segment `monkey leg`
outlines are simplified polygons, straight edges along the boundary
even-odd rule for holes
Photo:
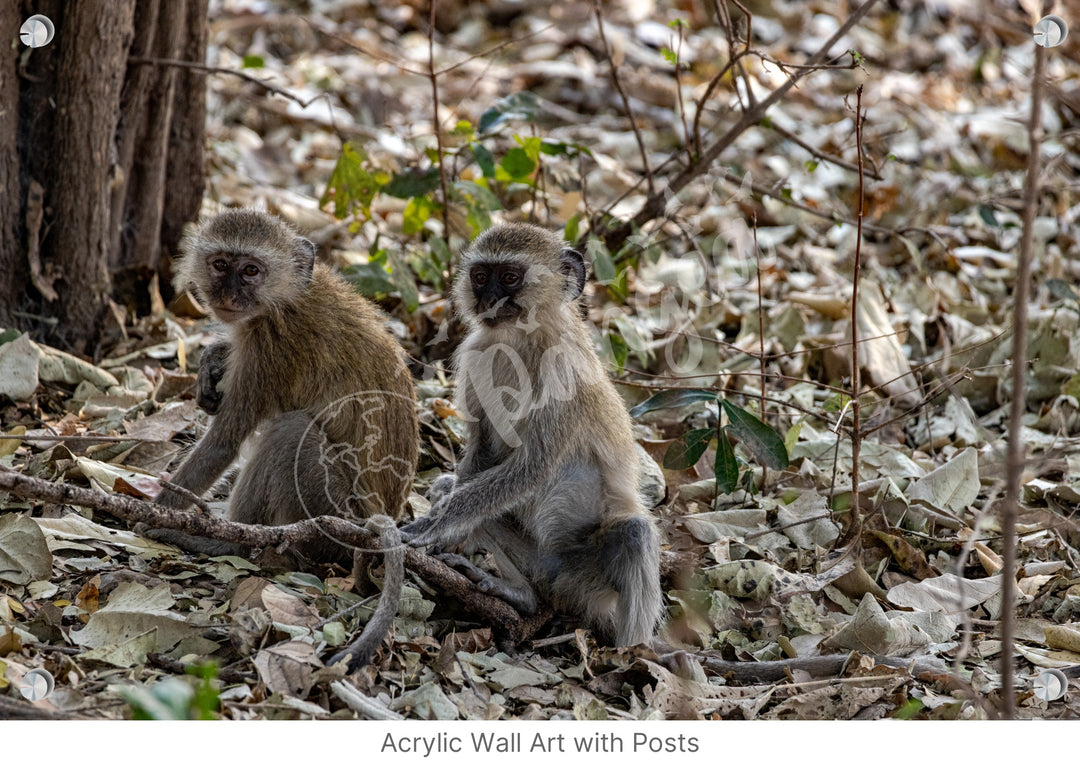
[[[208,414],[213,415],[218,413],[224,394],[218,390],[218,386],[225,373],[227,360],[231,347],[227,341],[217,341],[207,346],[201,355],[196,386],[196,404]]]
[[[351,503],[352,481],[345,467],[328,459],[326,454],[330,445],[321,430],[305,412],[292,412],[278,416],[264,425],[255,447],[235,483],[229,500],[228,519],[245,524],[282,525],[325,514],[349,516],[348,509]],[[247,547],[201,536],[193,536],[171,530],[156,529],[146,532],[146,536],[171,543],[187,551],[215,556],[225,554],[248,555]],[[339,551],[329,550],[324,540],[300,548],[304,554],[350,563],[351,552],[343,546]]]
[[[659,542],[656,529],[650,518],[644,515],[616,517],[607,514],[599,472],[587,467],[565,469],[562,488],[546,499],[534,518],[540,535],[549,537],[539,546],[539,559],[544,574],[539,577],[556,609],[578,613],[596,630],[601,639],[619,645],[647,643],[660,616],[662,605],[659,564]]]
[[[636,516],[616,522],[610,526],[600,540],[600,565],[619,597],[615,607],[614,640],[616,645],[631,645],[649,642],[662,610],[662,595],[660,586],[659,543],[655,526],[646,516]]]
[[[330,456],[332,446],[321,429],[306,412],[297,411],[280,415],[266,424],[258,442],[235,484],[229,503],[229,520],[247,524],[284,525],[326,514],[345,517],[358,521],[368,515],[356,513],[353,495],[354,480],[346,463]],[[304,555],[349,563],[353,553],[345,547],[328,550],[326,539],[298,547]]]
[[[536,543],[516,529],[505,520],[495,520],[484,525],[471,536],[466,546],[467,551],[482,549],[490,553],[499,571],[500,576],[495,576],[479,568],[462,555],[451,553],[437,555],[440,560],[463,573],[485,593],[503,600],[527,617],[537,611],[539,600],[530,578],[539,572],[539,560]]]

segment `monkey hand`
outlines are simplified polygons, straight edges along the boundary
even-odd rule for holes
[[[436,543],[439,539],[441,532],[438,521],[429,515],[417,519],[410,523],[401,527],[400,532],[403,543],[412,546],[421,547]]]
[[[457,475],[450,473],[446,473],[437,477],[430,487],[427,494],[427,499],[434,508],[444,499],[450,494],[457,482]]]
[[[426,515],[402,527],[401,531],[402,541],[410,546],[447,546],[455,544],[466,538],[469,531],[463,531],[461,527],[451,513],[451,507],[455,499],[444,496],[437,501]]]
[[[218,386],[225,373],[226,363],[230,350],[230,345],[225,341],[217,341],[206,347],[201,357],[196,386],[196,395],[197,405],[207,413],[213,415],[219,411],[221,402],[224,398],[223,393],[219,392]]]

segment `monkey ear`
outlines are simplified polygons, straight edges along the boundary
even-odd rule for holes
[[[299,267],[309,279],[312,275],[317,253],[316,245],[310,240],[299,235],[296,239],[296,256]]]
[[[568,300],[577,299],[583,292],[585,285],[587,272],[584,260],[580,252],[569,248],[563,248],[561,256],[561,270],[566,273],[571,282],[570,286],[572,293]]]

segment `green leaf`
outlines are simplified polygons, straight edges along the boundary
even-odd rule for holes
[[[405,234],[415,234],[420,232],[434,209],[434,204],[431,199],[425,196],[419,196],[410,199],[403,211],[403,224],[402,229]]]
[[[707,448],[716,431],[712,427],[703,429],[692,429],[688,431],[680,438],[675,440],[669,447],[665,455],[663,463],[664,467],[673,470],[680,470],[692,467],[700,458]]]
[[[806,170],[811,173],[817,169],[819,162],[815,159],[811,159],[806,161],[804,165]]]
[[[409,312],[413,312],[419,307],[419,293],[413,272],[404,257],[395,251],[388,255],[389,270],[391,281]]]
[[[531,121],[535,118],[539,104],[538,98],[530,92],[524,91],[501,98],[494,103],[492,107],[483,113],[478,123],[477,132],[483,134],[492,130],[502,123],[509,120],[518,120]]]
[[[521,148],[525,151],[529,158],[534,164],[538,162],[543,145],[543,140],[538,137],[523,137],[515,134],[514,138],[519,144]]]
[[[666,62],[672,65],[677,65],[678,61],[678,56],[675,51],[666,47],[661,47],[661,53]]]
[[[607,337],[607,341],[610,352],[611,358],[621,373],[625,367],[626,360],[629,353],[629,349],[625,340],[618,332],[610,332]]]
[[[822,411],[827,412],[842,411],[851,400],[850,396],[834,392],[825,399],[822,404]]]
[[[424,170],[413,168],[394,175],[388,184],[383,187],[382,191],[387,195],[402,199],[422,196],[434,190],[439,186],[440,180],[439,169],[435,167]]]
[[[374,298],[394,292],[396,288],[385,267],[378,263],[370,262],[351,266],[343,271],[343,277],[355,287],[358,292],[365,296]]]
[[[799,440],[805,420],[800,420],[790,427],[784,437],[784,443],[789,455]]]
[[[784,441],[778,432],[744,410],[725,399],[719,402],[729,420],[728,431],[747,447],[755,458],[774,469],[786,469],[789,464],[788,456]]]
[[[527,179],[530,174],[536,169],[536,163],[529,156],[525,149],[519,147],[511,149],[506,153],[500,163],[500,167],[504,170],[509,177],[514,180],[520,180]]]
[[[335,218],[344,219],[356,205],[364,218],[371,217],[370,206],[375,196],[387,180],[386,173],[380,170],[370,170],[364,167],[367,158],[362,149],[356,149],[346,142],[342,149],[319,203],[321,207],[333,202]]]
[[[633,322],[628,316],[622,315],[614,318],[612,322],[631,352],[642,364],[647,366],[652,358],[652,354],[648,346]]]
[[[264,58],[262,56],[254,55],[245,55],[242,60],[242,69],[251,68],[261,68],[265,66]]]
[[[486,147],[478,143],[473,143],[469,146],[473,153],[475,159],[485,177],[491,178],[495,177],[496,169],[493,155]]]
[[[450,249],[448,244],[444,238],[438,235],[432,235],[428,240],[428,246],[430,251],[432,262],[440,271],[444,271],[449,267],[452,257]]]
[[[565,241],[573,245],[578,241],[580,223],[583,216],[583,213],[575,213],[568,221],[564,229],[563,237]]]
[[[716,392],[693,388],[678,388],[659,392],[643,402],[630,409],[630,416],[636,418],[653,411],[685,407],[701,401],[711,401],[716,399]]]
[[[1080,301],[1080,299],[1070,285],[1064,280],[1060,278],[1050,278],[1045,283],[1052,296],[1056,299],[1062,299],[1074,301]],[[2,335],[0,335],[0,344],[3,340]]]
[[[734,450],[727,433],[722,430],[717,433],[718,442],[714,470],[716,485],[719,490],[725,493],[733,493],[738,486],[739,466],[735,456]]]
[[[982,221],[988,225],[996,227],[1001,226],[997,219],[993,208],[985,204],[981,204],[977,207],[977,211]]]
[[[491,190],[472,181],[460,180],[453,184],[454,191],[466,205],[467,221],[473,238],[491,226],[491,212],[501,210],[502,206],[499,200]]]
[[[433,246],[429,244],[429,250],[422,245],[418,248],[409,251],[407,261],[420,280],[429,284],[438,289],[442,289],[443,269],[438,263],[438,259]]]
[[[602,285],[610,285],[616,278],[617,272],[614,261],[610,253],[599,238],[591,234],[587,246],[587,255],[592,266],[594,275],[598,283]]]
[[[489,210],[493,211],[502,210],[502,205],[499,199],[490,189],[475,182],[466,180],[459,180],[454,183],[453,190],[467,200],[474,200],[479,204]]]

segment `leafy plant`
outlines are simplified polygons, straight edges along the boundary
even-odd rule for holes
[[[186,667],[188,674],[198,679],[195,683],[179,678],[168,678],[149,686],[123,687],[120,691],[132,709],[132,718],[136,720],[212,720],[216,718],[220,703],[217,689],[212,685],[217,673],[217,665],[211,662]]]
[[[718,489],[726,493],[732,492],[739,486],[740,466],[729,436],[734,437],[749,456],[772,468],[785,469],[789,465],[788,453],[783,439],[778,432],[738,406],[708,390],[686,388],[663,391],[632,408],[629,413],[636,418],[653,411],[685,407],[701,401],[717,401],[718,411],[727,416],[728,424],[724,426],[718,423],[716,427],[690,429],[670,445],[663,462],[665,467],[671,469],[684,469],[695,465],[714,440],[717,446],[714,474]]]
[[[393,253],[375,252],[368,266],[351,268],[347,273],[361,293],[377,296],[398,291],[412,310],[417,304],[416,278],[442,292],[450,267],[451,252],[444,235],[426,234],[426,225],[446,207],[439,194],[444,171],[447,179],[446,198],[464,211],[471,237],[492,226],[492,213],[505,208],[508,199],[524,191],[534,194],[541,187],[544,157],[560,157],[571,160],[590,151],[582,145],[515,133],[506,139],[503,135],[513,121],[533,121],[539,108],[539,99],[526,91],[497,100],[481,117],[476,127],[461,119],[450,133],[453,142],[445,143],[441,156],[436,146],[422,149],[427,164],[396,172],[379,168],[364,149],[345,142],[320,201],[320,207],[330,206],[337,219],[353,218],[353,229],[378,216],[372,209],[378,195],[404,200],[401,231],[404,237],[418,240],[406,260],[396,261]],[[563,186],[578,187],[580,181],[570,180]]]

